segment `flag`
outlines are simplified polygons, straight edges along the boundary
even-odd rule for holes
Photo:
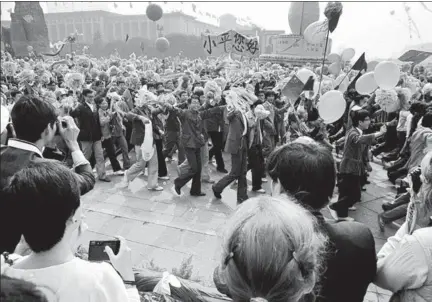
[[[351,89],[355,89],[355,86],[358,79],[363,75],[361,71],[357,74],[357,75],[348,86],[347,91],[349,91]]]
[[[294,102],[300,95],[305,85],[302,82],[296,75],[293,75],[293,76],[287,83],[283,89],[282,88],[281,94],[285,96],[292,102]]]
[[[132,10],[133,7],[132,2],[130,2],[130,7]]]
[[[365,59],[365,53],[363,53],[355,63],[352,67],[352,70],[356,70],[360,71],[365,70],[366,72],[367,68],[367,63]]]
[[[314,83],[314,77],[312,76],[311,75],[305,84],[303,88],[303,91],[313,91]]]
[[[118,6],[114,1],[114,8],[116,8],[117,10]]]
[[[129,35],[127,33],[126,37],[125,42],[127,42],[129,38]]]
[[[192,8],[193,12],[196,12],[196,5],[192,3]]]
[[[141,42],[140,47],[143,53],[144,53],[144,51],[145,45],[144,47],[144,42]]]

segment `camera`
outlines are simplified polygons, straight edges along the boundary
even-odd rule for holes
[[[419,191],[422,184],[421,178],[420,177],[421,173],[421,169],[419,168],[417,168],[411,172],[410,171],[410,175],[412,183],[412,187],[413,191],[417,194]]]
[[[55,135],[60,135],[60,127],[65,128],[67,128],[67,123],[64,121],[60,121],[58,120],[56,121],[57,127]]]

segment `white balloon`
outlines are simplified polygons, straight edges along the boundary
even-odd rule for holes
[[[338,90],[342,92],[343,93],[346,91],[349,85],[349,80],[348,76],[345,75],[347,74],[341,73],[334,81],[334,85],[335,87],[339,85],[339,86]]]
[[[368,67],[367,68],[367,72],[374,71],[376,67],[379,63],[378,61],[372,61],[367,63]]]
[[[318,105],[318,111],[320,116],[324,121],[324,123],[329,124],[334,122],[340,119],[344,115],[346,107],[346,102],[343,96],[342,92],[336,90],[332,90],[325,93],[320,99]]]
[[[317,21],[311,24],[305,29],[304,33],[304,37],[306,41],[312,44],[317,44],[322,42],[325,41],[327,35],[328,29],[328,23],[327,19],[322,21]]]
[[[376,90],[378,86],[375,80],[374,73],[375,72],[369,72],[359,77],[361,78],[359,78],[356,82],[355,87],[358,93],[363,94],[369,94]]]
[[[341,70],[341,63],[339,62],[335,62],[331,64],[328,68],[329,72],[334,75],[336,76],[339,75],[339,74]]]
[[[400,70],[398,66],[394,63],[389,61],[383,61],[378,64],[375,69],[374,74],[375,80],[379,87],[383,89],[388,89],[386,90],[392,89],[396,86],[399,81],[400,77]]]
[[[306,83],[310,76],[314,76],[312,77],[316,78],[315,72],[314,74],[311,70],[304,68],[303,68],[299,70],[296,75],[304,84]]]
[[[343,61],[347,61],[351,60],[354,56],[355,54],[355,50],[352,48],[347,48],[342,51],[341,58]]]
[[[341,62],[341,58],[339,54],[335,53],[330,53],[332,54],[329,54],[327,58],[329,62],[333,63],[337,62]]]

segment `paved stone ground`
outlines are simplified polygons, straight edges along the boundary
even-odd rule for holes
[[[141,175],[134,180],[128,189],[119,190],[115,188],[115,184],[121,181],[122,176],[112,176],[112,183],[97,182],[94,190],[83,197],[82,202],[89,228],[81,240],[82,247],[88,247],[89,240],[107,240],[118,234],[125,237],[132,250],[134,267],[147,267],[159,270],[170,270],[180,267],[183,261],[190,260],[193,267],[191,279],[207,286],[213,286],[212,275],[214,268],[219,264],[220,246],[220,238],[225,222],[236,205],[236,187],[232,186],[224,190],[221,201],[214,198],[209,184],[203,184],[202,190],[208,195],[199,198],[189,196],[190,183],[182,190],[185,195],[178,197],[172,193],[173,180],[177,175],[175,163],[170,163],[168,167],[171,178],[168,182],[159,182],[166,190],[159,192],[148,191],[146,187],[146,175]],[[389,237],[395,233],[396,227],[388,227],[384,233],[380,233],[377,221],[377,213],[381,212],[381,205],[384,201],[392,199],[396,193],[387,179],[386,174],[380,165],[372,163],[373,171],[369,179],[371,183],[362,195],[362,202],[356,205],[357,211],[349,213],[355,220],[367,224],[374,234],[377,252]],[[388,302],[391,293],[371,285],[365,298],[366,302]],[[210,165],[212,178],[217,181],[223,176],[215,170],[214,166]],[[224,154],[228,171],[230,167],[230,157]],[[248,182],[250,187],[251,174],[248,173]],[[330,219],[329,213],[325,210],[324,215]],[[255,193],[249,192],[249,196],[254,197]],[[268,190],[268,183],[263,187]]]

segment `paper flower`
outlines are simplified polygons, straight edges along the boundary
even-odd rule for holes
[[[30,83],[34,82],[36,75],[34,71],[30,69],[25,69],[17,75],[18,81],[20,82],[24,82]]]
[[[376,92],[376,102],[381,108],[383,110],[388,113],[397,111],[400,107],[400,103],[396,92],[393,88],[392,90],[378,89]]]
[[[2,64],[2,68],[5,75],[8,76],[12,76],[16,73],[18,66],[13,62],[6,62]]]
[[[84,76],[80,73],[67,73],[65,77],[65,83],[67,86],[68,87],[75,91],[79,90],[81,88],[85,81],[84,80]]]
[[[138,107],[140,107],[144,105],[157,100],[157,96],[154,94],[146,90],[142,89],[140,90],[139,90],[137,95],[135,98],[135,102]]]
[[[41,76],[42,76],[45,71],[45,68],[43,64],[39,62],[39,63],[36,64],[33,69],[36,74],[36,75]]]

